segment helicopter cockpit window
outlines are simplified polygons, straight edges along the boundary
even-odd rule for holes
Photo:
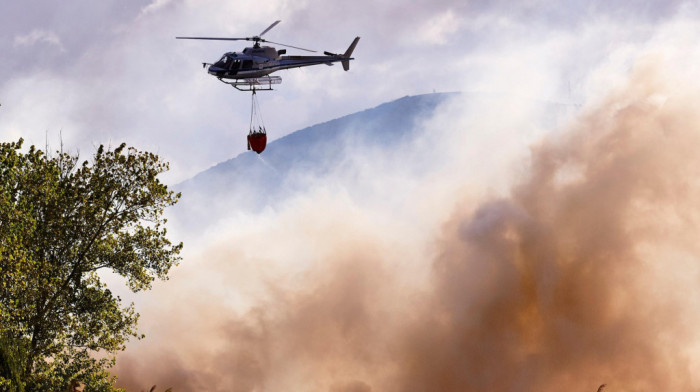
[[[225,54],[221,59],[214,64],[215,66],[223,68],[226,68],[227,64],[228,58]]]

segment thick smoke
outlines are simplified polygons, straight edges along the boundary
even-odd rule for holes
[[[118,360],[119,384],[137,391],[154,383],[180,391],[256,391],[301,390],[340,392],[399,391],[592,391],[604,382],[610,391],[693,390],[700,388],[697,326],[699,290],[700,154],[699,90],[662,57],[646,56],[629,71],[629,79],[583,110],[573,123],[532,147],[527,169],[505,195],[486,197],[478,202],[470,191],[454,196],[447,208],[424,209],[435,179],[425,177],[399,211],[384,215],[363,208],[337,188],[321,188],[290,202],[283,211],[264,213],[222,234],[219,241],[185,263],[171,281],[154,289],[155,298],[141,309],[148,338],[132,345]]]
[[[645,63],[636,68],[627,87],[615,93],[580,118],[575,127],[561,137],[549,139],[533,149],[529,178],[513,188],[511,197],[489,201],[470,211],[458,210],[446,225],[440,245],[441,252],[434,262],[434,296],[404,337],[397,356],[402,372],[395,381],[396,390],[489,391],[588,391],[607,380],[614,390],[691,390],[699,386],[693,383],[690,344],[694,342],[693,326],[697,323],[697,278],[699,250],[695,239],[698,234],[698,148],[700,144],[700,120],[692,100],[675,93],[680,86],[663,81],[670,75],[660,74],[654,64]]]

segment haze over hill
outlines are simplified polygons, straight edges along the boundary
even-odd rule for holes
[[[416,123],[432,114],[437,105],[455,94],[434,94],[411,97],[407,97],[373,108],[299,130],[269,143],[262,155],[247,152],[217,165],[176,186],[186,195],[182,205],[188,204],[186,198],[207,195],[213,199],[226,198],[237,201],[236,209],[255,209],[273,202],[283,193],[287,193],[301,186],[296,175],[303,173],[309,176],[321,177],[340,164],[351,149],[358,148],[376,148],[385,149],[392,146],[399,147],[414,135]],[[268,130],[270,138],[274,138],[274,130]]]
[[[397,156],[403,151],[414,151],[416,142],[423,143],[422,159],[429,158],[429,154],[441,155],[435,149],[444,144],[442,138],[456,130],[434,129],[424,125],[437,115],[439,106],[456,99],[460,102],[459,116],[487,107],[492,110],[502,107],[504,111],[521,101],[537,108],[538,117],[517,126],[522,128],[518,138],[526,139],[531,136],[532,129],[546,130],[555,128],[557,123],[574,110],[573,105],[532,101],[494,94],[460,93],[434,93],[414,96],[408,96],[359,112],[299,130],[269,143],[265,151],[260,155],[248,151],[218,164],[175,186],[175,190],[183,192],[183,199],[174,209],[173,222],[191,228],[203,228],[229,213],[259,211],[263,208],[279,206],[280,202],[327,181],[329,176],[341,176],[358,163],[352,161],[366,158],[369,165],[378,164],[377,155]],[[434,163],[425,162],[423,166],[414,167],[417,175],[435,169]],[[345,178],[330,179],[351,192],[354,185]],[[469,143],[470,128],[458,130],[464,142]],[[274,130],[268,130],[268,136],[274,137]],[[412,163],[405,162],[406,167],[412,167]],[[433,148],[424,144],[434,144]],[[453,139],[458,144],[460,139]]]

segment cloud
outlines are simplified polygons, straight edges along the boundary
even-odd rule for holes
[[[57,48],[62,52],[66,51],[59,37],[55,32],[43,30],[36,29],[27,34],[14,37],[14,46],[34,46],[40,43],[48,44]]]
[[[148,14],[157,12],[164,7],[165,7],[173,2],[172,0],[153,0],[153,1],[142,9],[140,14],[139,17],[143,17],[143,16]]]
[[[453,34],[457,32],[461,24],[461,22],[455,13],[451,9],[444,12],[433,17],[424,23],[423,26],[418,29],[416,39],[426,44],[444,45]]]

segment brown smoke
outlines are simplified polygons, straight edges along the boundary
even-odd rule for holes
[[[513,190],[511,198],[489,201],[470,212],[458,211],[446,226],[440,254],[434,264],[436,298],[408,334],[401,351],[402,375],[397,379],[397,390],[484,391],[589,391],[602,381],[609,381],[614,390],[693,390],[686,351],[693,323],[698,321],[684,296],[697,295],[697,265],[688,292],[684,294],[674,277],[680,267],[687,271],[682,259],[698,262],[698,215],[700,120],[693,101],[675,99],[651,65],[641,65],[625,89],[615,93],[583,117],[570,132],[533,148],[530,176]]]
[[[433,256],[416,255],[429,265],[429,279],[411,278],[420,269],[401,259],[407,254],[369,218],[322,202],[301,206],[267,236],[270,246],[292,246],[277,234],[292,229],[308,250],[304,269],[281,261],[260,260],[237,249],[234,241],[213,247],[200,257],[201,263],[165,284],[156,305],[141,312],[157,314],[146,325],[148,337],[118,358],[119,384],[137,390],[153,383],[179,391],[319,391],[342,392],[397,391],[592,391],[605,381],[610,391],[697,390],[697,358],[691,347],[697,345],[698,297],[700,197],[700,118],[698,92],[674,82],[652,59],[632,69],[629,82],[586,111],[566,130],[533,147],[527,175],[506,196],[474,204],[460,203],[437,236],[425,241],[433,244]],[[248,307],[233,307],[224,293],[209,288],[224,279],[223,287],[238,287],[250,295]]]

